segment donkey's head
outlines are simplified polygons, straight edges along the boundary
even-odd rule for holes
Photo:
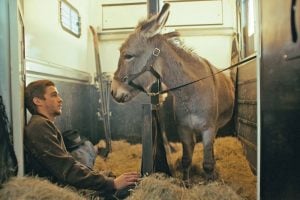
[[[157,79],[156,75],[160,73],[159,69],[153,69],[154,63],[158,62],[160,50],[158,47],[161,40],[159,40],[161,30],[164,26],[167,20],[169,13],[169,4],[165,4],[160,13],[138,24],[134,32],[125,40],[120,49],[120,55],[118,63],[118,68],[114,75],[111,93],[115,100],[119,102],[127,102],[137,95],[140,91],[149,92],[152,85]]]

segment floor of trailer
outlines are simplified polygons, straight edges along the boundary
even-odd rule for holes
[[[234,191],[243,199],[254,200],[256,199],[256,176],[252,173],[247,160],[244,155],[241,142],[236,137],[222,137],[215,140],[215,149],[216,167],[219,177],[216,182],[223,183],[230,187]],[[131,144],[123,140],[121,141],[112,141],[112,152],[105,160],[98,156],[96,160],[95,167],[98,170],[111,171],[117,176],[128,171],[140,171],[141,163],[141,156],[142,148],[141,144]],[[203,185],[204,181],[203,177],[202,162],[203,155],[202,154],[202,143],[198,143],[195,147],[191,172],[191,183],[194,185]],[[172,147],[173,151],[170,156],[172,164],[171,163],[171,168],[173,168],[173,177],[181,180],[182,176],[180,163],[182,152],[181,143],[169,143]],[[101,141],[97,144],[102,147],[105,143]]]

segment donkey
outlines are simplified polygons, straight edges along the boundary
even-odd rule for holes
[[[169,92],[173,96],[174,102],[174,108],[179,136],[183,149],[182,161],[183,175],[183,179],[188,182],[194,148],[196,141],[196,134],[201,134],[204,150],[203,167],[206,180],[214,180],[218,177],[215,168],[215,163],[213,146],[216,135],[218,129],[226,124],[232,118],[234,103],[234,85],[231,79],[214,67],[205,59],[198,56],[175,43],[173,39],[176,33],[160,34],[161,30],[164,26],[168,18],[170,5],[165,3],[162,10],[157,14],[144,21],[140,22],[133,33],[125,40],[120,49],[120,56],[117,69],[112,82],[111,94],[116,101],[122,103],[128,102],[141,91],[150,94],[151,86],[159,78],[162,84],[162,89]],[[183,87],[178,88],[176,87],[183,84],[195,81],[193,84],[188,84]],[[202,80],[194,81],[208,76],[212,76]]]

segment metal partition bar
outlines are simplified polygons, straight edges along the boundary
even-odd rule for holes
[[[149,174],[153,172],[153,140],[152,131],[153,133],[152,126],[152,105],[150,104],[142,104],[143,123],[142,138],[142,162],[141,171],[142,175]]]

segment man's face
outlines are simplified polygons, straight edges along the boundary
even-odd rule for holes
[[[62,99],[59,94],[56,87],[52,86],[48,86],[45,91],[44,98],[46,98],[41,101],[41,107],[39,107],[45,111],[48,115],[54,117],[60,115],[62,112]]]

